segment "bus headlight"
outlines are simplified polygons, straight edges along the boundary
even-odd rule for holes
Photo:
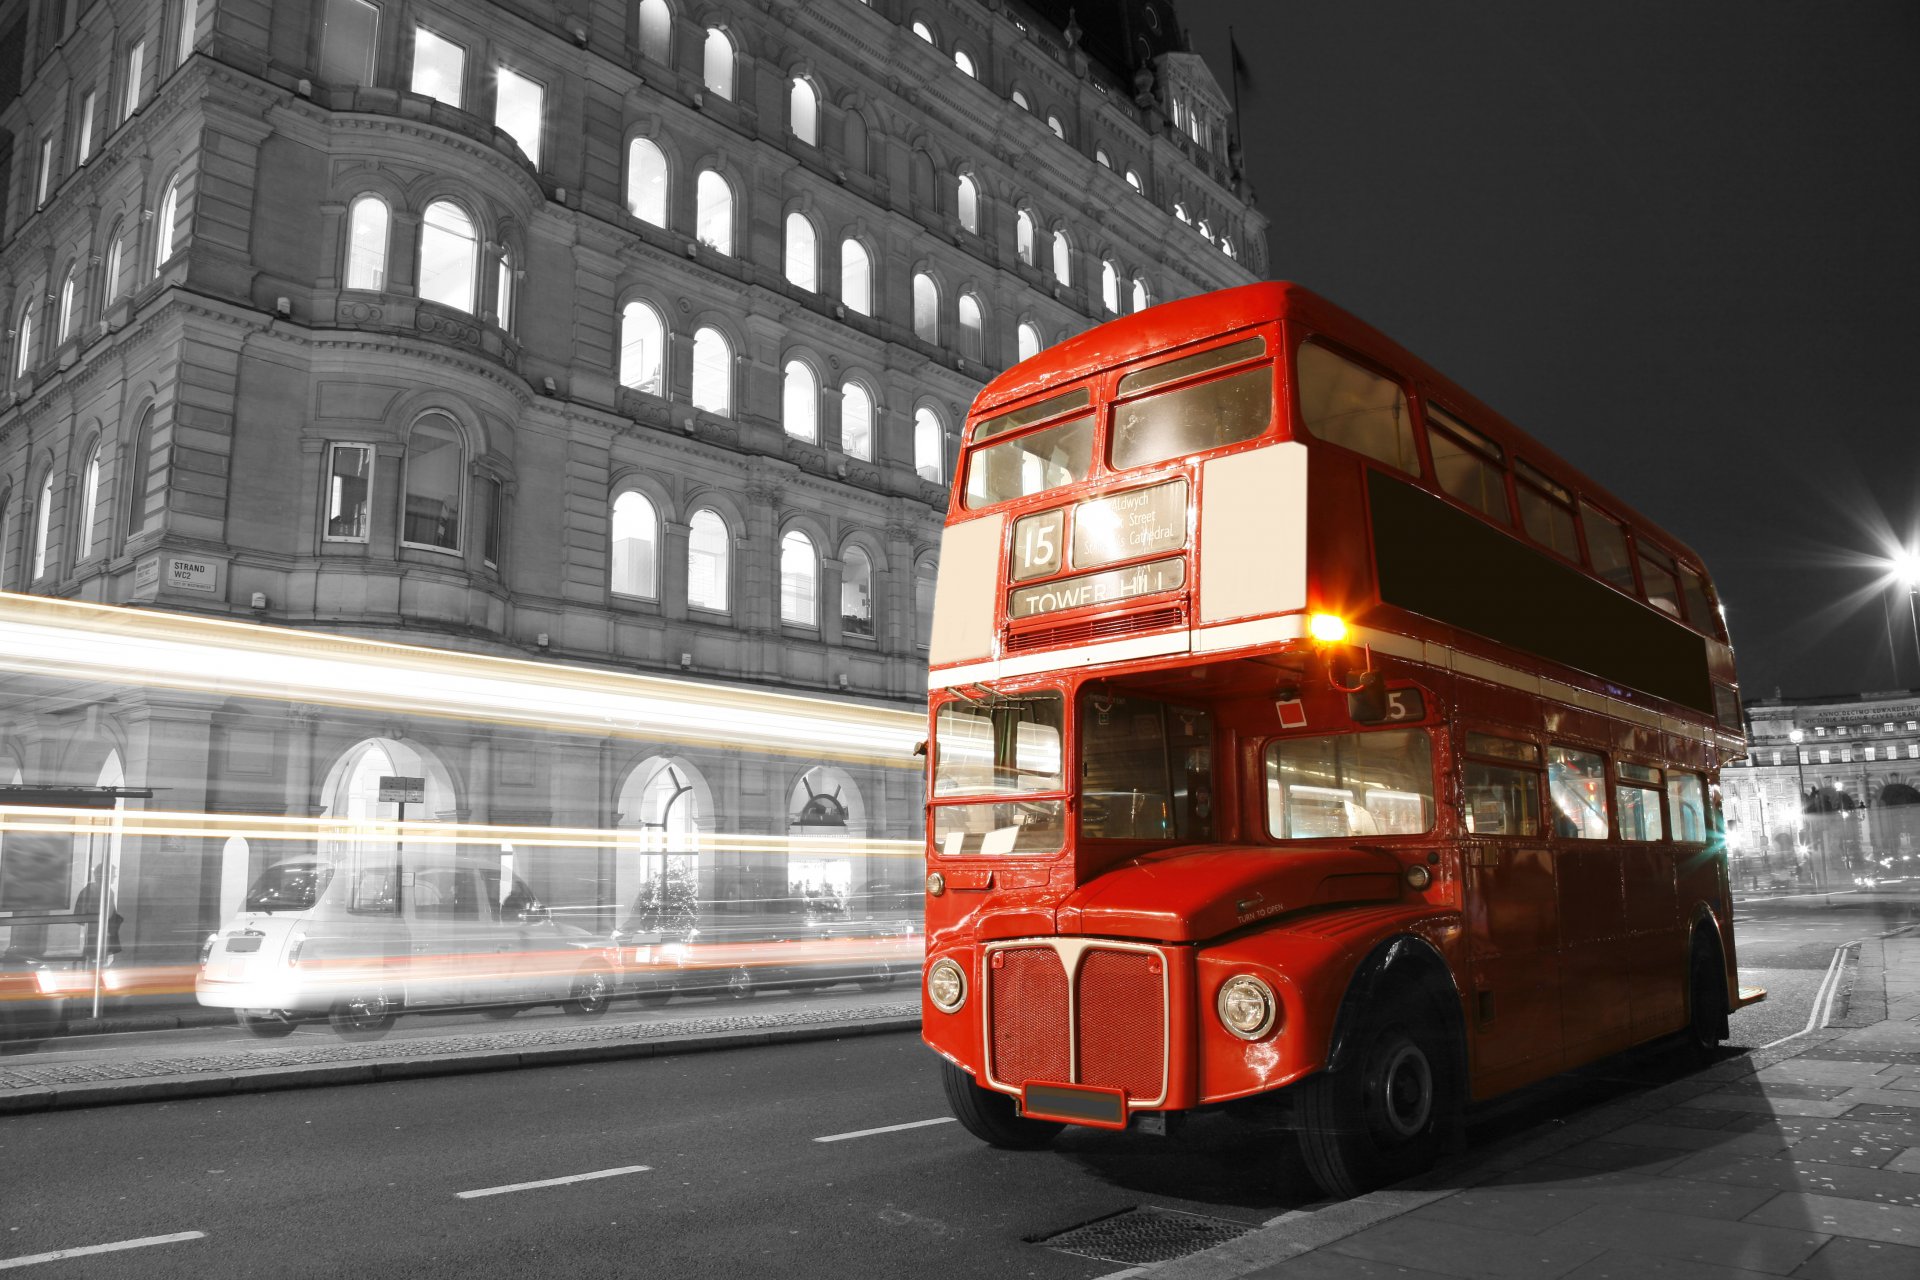
[[[1224,1027],[1235,1036],[1250,1041],[1261,1039],[1273,1028],[1279,1006],[1271,988],[1259,978],[1243,974],[1231,978],[1220,988],[1216,1003],[1217,1014]]]
[[[967,994],[965,976],[960,967],[952,960],[943,958],[937,961],[929,968],[927,976],[927,991],[930,999],[939,1011],[950,1014],[957,1011],[964,1003]]]

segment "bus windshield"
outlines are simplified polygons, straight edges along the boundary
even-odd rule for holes
[[[1064,799],[1006,799],[1063,791],[1064,698],[1056,692],[985,700],[959,700],[943,704],[935,718],[933,794],[938,798],[974,802],[935,806],[930,816],[934,845],[945,856],[1057,853],[1065,845]]]
[[[1431,830],[1435,818],[1430,738],[1424,730],[1379,731],[1282,740],[1271,743],[1264,752],[1269,834],[1278,839],[1414,835]]]
[[[1211,837],[1211,718],[1207,711],[1102,691],[1090,691],[1082,697],[1080,802],[1082,834],[1092,838],[1203,841]]]

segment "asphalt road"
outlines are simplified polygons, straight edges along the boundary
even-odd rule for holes
[[[1251,1226],[1317,1202],[1287,1136],[1206,1120],[1171,1138],[1071,1130],[1051,1152],[1018,1154],[990,1151],[947,1120],[934,1058],[909,1033],[580,1066],[18,1116],[0,1123],[0,1262],[65,1249],[203,1232],[191,1238],[50,1262],[28,1273],[95,1277],[492,1276],[1108,1276],[1121,1267],[1039,1244],[1059,1231],[1137,1206],[1161,1206]],[[1743,902],[1739,915],[1744,980],[1773,986],[1776,999],[1736,1017],[1736,1044],[1760,1044],[1801,1029],[1836,945],[1910,923],[1920,914],[1920,892]],[[1652,1048],[1573,1072],[1479,1111],[1469,1133],[1474,1144],[1553,1123],[1606,1099],[1669,1080],[1685,1070],[1673,1054]]]

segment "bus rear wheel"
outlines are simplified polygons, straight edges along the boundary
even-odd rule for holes
[[[949,1062],[942,1062],[942,1082],[953,1116],[974,1136],[995,1147],[1016,1150],[1038,1150],[1049,1146],[1065,1126],[1060,1123],[1030,1119],[1019,1115],[1012,1096],[978,1086],[966,1072]]]
[[[1459,1122],[1458,1092],[1450,1078],[1443,1040],[1427,1020],[1404,1006],[1391,1006],[1369,1017],[1358,1027],[1354,1055],[1342,1067],[1310,1077],[1296,1089],[1301,1150],[1313,1179],[1329,1197],[1348,1198],[1416,1174],[1434,1163]]]
[[[1703,1064],[1712,1062],[1717,1055],[1720,1043],[1730,1036],[1726,982],[1717,949],[1707,932],[1697,932],[1690,952],[1688,990],[1688,1024],[1685,1039],[1688,1052]]]

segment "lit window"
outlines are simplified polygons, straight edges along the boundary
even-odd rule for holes
[[[14,369],[16,378],[24,376],[32,364],[32,346],[34,334],[34,304],[29,294],[29,300],[22,308],[16,328]]]
[[[1151,298],[1150,291],[1144,277],[1135,277],[1132,283],[1132,310],[1138,312],[1147,309],[1151,304]]]
[[[849,309],[864,315],[872,315],[872,276],[870,255],[859,241],[847,238],[841,245],[841,301]]]
[[[979,199],[978,184],[971,174],[961,174],[957,181],[957,213],[960,224],[967,232],[979,234]]]
[[[704,46],[703,69],[705,88],[722,99],[732,99],[734,92],[735,51],[731,39],[719,28],[710,28],[707,33]]]
[[[664,365],[664,327],[660,314],[651,306],[641,301],[629,301],[621,313],[619,379],[622,386],[657,396],[665,396]]]
[[[1031,111],[1029,101],[1021,90],[1015,89],[1011,95],[1011,99],[1014,104],[1023,110]]]
[[[53,495],[53,478],[50,470],[43,480],[35,510],[31,554],[31,569],[30,580],[37,581],[47,574]]]
[[[692,403],[696,408],[721,415],[731,414],[731,377],[732,357],[730,345],[723,333],[711,327],[703,327],[695,333],[693,353]]]
[[[629,143],[628,157],[627,198],[629,211],[633,216],[652,225],[665,227],[667,218],[668,174],[666,159],[658,146],[648,139],[636,138]]]
[[[1117,314],[1121,309],[1119,272],[1117,266],[1110,260],[1102,262],[1101,275],[1101,289],[1103,305],[1108,312]]]
[[[348,221],[348,257],[345,288],[360,290],[382,290],[385,286],[390,211],[384,201],[374,195],[362,195],[351,202]]]
[[[129,538],[143,530],[147,522],[148,489],[152,458],[151,441],[153,410],[149,407],[143,414],[135,432],[127,485],[127,533]]]
[[[96,101],[96,95],[92,90],[84,95],[81,106],[76,160],[79,165],[85,165],[92,156]]]
[[[369,506],[374,453],[370,446],[355,444],[331,444],[329,448],[325,540],[334,541],[364,542],[368,540],[370,523]]]
[[[523,76],[505,67],[498,67],[497,74],[495,124],[518,144],[522,152],[536,169],[541,164],[541,138],[544,96],[544,87],[538,82]]]
[[[969,54],[962,50],[955,49],[954,57],[956,66],[962,73],[971,78],[977,78],[976,68],[973,60]]]
[[[321,79],[329,83],[368,86],[373,82],[380,9],[365,0],[325,0],[321,41],[319,73]]]
[[[512,248],[502,248],[496,267],[495,323],[501,329],[511,331],[513,324],[515,285],[517,274]]]
[[[985,359],[984,313],[982,305],[974,294],[962,294],[958,302],[958,317],[961,355],[965,358],[984,363]]]
[[[140,108],[143,85],[144,41],[136,41],[129,50],[126,61],[126,76],[124,96],[125,107],[121,119],[129,118]]]
[[[1230,238],[1223,237],[1220,243],[1221,251],[1231,260],[1238,260],[1238,253],[1233,242]]]
[[[1044,345],[1039,329],[1031,322],[1023,322],[1017,328],[1017,358],[1024,361],[1036,355],[1042,350]]]
[[[463,101],[465,51],[463,47],[438,35],[425,27],[416,26],[411,86],[412,93],[435,99],[452,107],[460,108]]]
[[[944,480],[944,427],[938,415],[931,407],[920,406],[915,415],[914,455],[916,472],[922,479],[934,484],[941,484]]]
[[[817,145],[818,100],[816,91],[806,79],[797,77],[790,84],[790,130],[799,141],[812,145]]]
[[[1191,219],[1183,202],[1176,201],[1174,208],[1174,213],[1177,219],[1184,223],[1191,225]]]
[[[1071,245],[1068,237],[1063,230],[1055,230],[1052,239],[1052,269],[1055,279],[1062,285],[1072,285],[1071,256]]]
[[[914,21],[911,27],[913,34],[927,43],[934,44],[935,38],[926,24],[920,21]]]
[[[1058,138],[1065,140],[1066,132],[1063,124],[1058,115],[1049,113],[1047,120],[1048,127]]]
[[[930,343],[938,343],[938,324],[939,292],[935,281],[925,273],[916,273],[913,279],[913,325],[916,336]]]
[[[504,535],[504,486],[498,478],[486,477],[483,481],[483,504],[482,515],[484,522],[482,545],[483,561],[487,566],[497,568],[501,559],[501,551]]]
[[[415,423],[407,441],[404,484],[405,494],[402,539],[407,544],[457,552],[463,475],[461,439],[455,423],[443,413],[430,413]]]
[[[793,286],[810,291],[818,290],[817,237],[812,222],[803,214],[797,211],[788,214],[785,224],[785,247],[786,277]]]
[[[730,186],[722,176],[713,170],[703,170],[698,177],[696,195],[696,235],[699,241],[718,253],[731,255],[733,251],[733,194]]]
[[[670,63],[672,15],[667,0],[641,0],[638,9],[640,43],[642,55],[659,64],[666,65]]]
[[[1129,186],[1138,192],[1144,193],[1144,188],[1142,180],[1137,170],[1130,167],[1125,174],[1125,179]]]
[[[449,201],[436,201],[428,206],[422,217],[421,246],[418,294],[421,299],[470,313],[474,311],[478,242],[473,222],[463,209]]]
[[[1029,265],[1036,265],[1036,243],[1037,229],[1033,215],[1029,210],[1020,209],[1016,217],[1016,250],[1020,261]]]
[[[96,443],[89,455],[83,471],[81,490],[81,507],[78,531],[78,549],[76,560],[84,560],[91,555],[94,547],[94,526],[97,514],[101,472],[101,444]]]
[[[860,460],[870,460],[872,456],[872,439],[874,407],[871,395],[861,383],[849,380],[842,388],[841,419],[841,448],[848,457]]]
[[[123,260],[122,239],[117,225],[111,235],[106,261],[106,269],[103,290],[103,305],[109,305],[117,299],[120,289]]]
[[[1111,159],[1105,148],[1097,145],[1095,158],[1098,164],[1111,170],[1113,167]]]
[[[849,545],[842,551],[841,594],[841,628],[843,634],[869,637],[874,636],[872,562],[868,554],[857,545]]]
[[[731,538],[724,520],[712,509],[702,509],[694,514],[689,527],[688,556],[688,605],[721,613],[729,609],[730,562]]]
[[[810,366],[803,361],[793,359],[785,365],[783,373],[782,423],[787,436],[811,443],[817,442],[819,392],[817,378]]]
[[[1210,243],[1214,242],[1215,236],[1207,219],[1201,218],[1196,225],[1200,235]]]
[[[175,178],[169,185],[162,200],[157,217],[154,275],[156,279],[165,265],[174,255],[177,247],[176,222],[178,215],[179,179]]]
[[[178,35],[176,65],[184,63],[191,54],[195,45],[198,25],[198,0],[182,0],[180,8],[180,24]]]
[[[50,196],[52,189],[53,159],[53,139],[49,136],[42,139],[39,149],[37,173],[35,188],[35,201],[36,207],[45,205]]]
[[[782,622],[803,626],[818,626],[818,565],[812,541],[802,532],[790,531],[782,537],[780,560],[780,613]]]
[[[76,273],[77,268],[71,268],[63,281],[58,300],[57,344],[64,344],[72,334],[75,315]]]
[[[616,595],[653,600],[657,595],[657,559],[658,523],[654,505],[641,493],[629,491],[619,494],[611,508],[611,591]]]

